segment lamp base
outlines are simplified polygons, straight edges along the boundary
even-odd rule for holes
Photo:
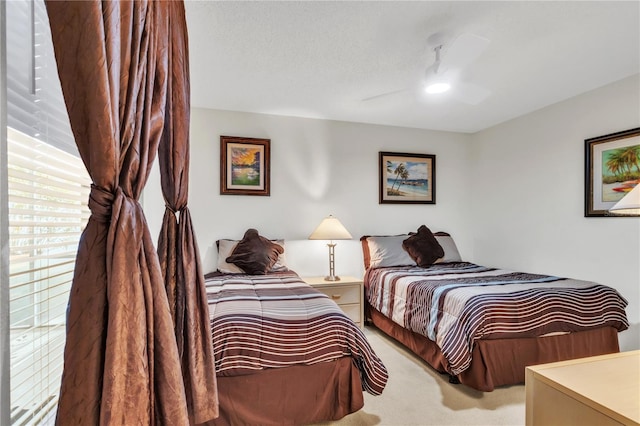
[[[340,277],[336,276],[327,276],[323,279],[326,281],[340,281]]]

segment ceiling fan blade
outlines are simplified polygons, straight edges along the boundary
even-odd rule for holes
[[[469,83],[457,82],[454,87],[452,91],[452,95],[459,101],[471,105],[478,105],[491,96],[491,91],[483,87],[473,84]]]
[[[443,53],[442,66],[445,69],[460,69],[473,62],[483,53],[491,41],[483,37],[468,33],[464,33],[455,39],[448,49]]]
[[[401,93],[412,89],[408,88],[402,88],[404,89],[400,89],[383,93],[375,95],[361,99],[362,102],[365,102],[381,98],[390,96]]]

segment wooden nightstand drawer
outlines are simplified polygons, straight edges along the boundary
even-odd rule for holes
[[[353,304],[351,305],[339,305],[342,310],[348,318],[349,318],[353,321],[361,326],[361,306],[358,304]]]
[[[333,286],[315,287],[320,291],[327,295],[339,305],[346,304],[360,304],[360,292],[361,286],[358,284],[349,284],[351,285],[337,286]]]
[[[338,281],[327,281],[322,277],[303,277],[304,281],[319,291],[325,294],[335,302],[345,314],[349,318],[361,328],[364,326],[363,304],[363,283],[361,279],[350,277],[343,277]]]

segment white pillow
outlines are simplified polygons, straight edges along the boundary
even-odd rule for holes
[[[403,249],[402,242],[410,236],[408,235],[400,235],[396,236],[375,236],[367,237],[367,242],[370,256],[369,267],[373,268],[397,266],[416,265],[416,263],[409,255],[407,251]]]
[[[436,239],[443,249],[444,251],[444,256],[436,260],[434,263],[457,262],[461,262],[462,260],[456,245],[453,239],[450,235],[445,236],[441,235],[435,235]]]
[[[218,240],[218,257],[217,268],[219,272],[224,273],[230,274],[239,273],[243,273],[245,272],[234,264],[226,262],[226,258],[229,257],[235,248],[239,241],[237,240]]]
[[[283,252],[279,254],[278,258],[276,262],[271,269],[271,272],[276,272],[287,271],[289,270],[287,266],[285,254],[286,253],[285,246],[285,241],[282,239],[275,240],[270,240],[279,245],[283,248]]]
[[[232,253],[239,241],[240,240],[232,240],[222,239],[217,241],[218,249],[218,257],[217,268],[219,272],[224,273],[233,274],[244,273],[243,270],[234,264],[226,262],[226,260]],[[279,256],[276,262],[269,272],[273,272],[288,271],[284,250]],[[284,240],[271,240],[275,243],[285,248],[285,244]]]

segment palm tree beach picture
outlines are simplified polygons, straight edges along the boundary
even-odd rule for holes
[[[400,203],[404,202],[435,203],[435,184],[434,179],[435,155],[380,153],[381,181],[381,203],[388,202]]]
[[[602,151],[602,202],[617,202],[640,183],[640,145],[632,145],[630,146]]]
[[[595,217],[620,216],[610,212],[611,209],[640,183],[640,127],[601,136],[585,139],[585,217]]]
[[[427,167],[425,163],[420,163],[408,161],[404,162],[387,161],[387,195],[404,197],[411,196],[427,196],[429,192],[429,182],[427,176]]]

